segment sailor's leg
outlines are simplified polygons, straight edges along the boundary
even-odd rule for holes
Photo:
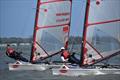
[[[21,55],[19,53],[17,56],[16,54],[16,59],[19,60],[26,62],[29,62],[28,59],[27,59]]]
[[[72,56],[69,58],[69,62],[77,64],[79,64],[79,60]]]
[[[77,65],[78,64],[80,63],[80,60],[75,57],[73,57],[73,58]]]
[[[71,56],[68,60],[69,62],[74,64],[75,62],[73,58]]]
[[[20,60],[25,62],[29,62],[28,59],[24,58],[26,57],[20,56]]]

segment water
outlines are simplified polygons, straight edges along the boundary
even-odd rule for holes
[[[5,55],[5,49],[4,47],[0,47],[0,80],[118,80],[120,79],[120,75],[103,75],[95,76],[91,75],[86,77],[86,76],[73,77],[63,76],[56,76],[52,75],[52,74],[51,70],[41,71],[9,71],[8,68],[8,63],[14,62],[14,60],[9,58]],[[29,58],[29,56],[28,56],[30,53],[30,46],[27,46],[23,48],[24,47],[22,47],[17,50],[21,50],[23,51],[23,55],[25,55],[25,57]]]

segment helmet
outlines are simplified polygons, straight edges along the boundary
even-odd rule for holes
[[[66,48],[62,47],[61,46],[61,50],[64,50]]]

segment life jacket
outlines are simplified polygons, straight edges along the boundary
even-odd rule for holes
[[[10,55],[14,53],[14,49],[12,48],[7,48],[7,51],[6,51],[8,55]]]
[[[70,55],[68,51],[66,49],[64,52],[63,50],[63,55],[64,59],[70,58],[69,57]]]

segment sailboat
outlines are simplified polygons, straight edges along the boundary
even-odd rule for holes
[[[61,49],[61,47],[65,47],[67,48],[68,43],[68,39],[70,27],[71,11],[72,1],[70,0],[38,0],[37,3],[36,13],[34,29],[33,38],[31,53],[30,58],[30,62],[26,63],[27,62],[20,62],[10,63],[9,66],[9,70],[45,70],[51,67],[58,67],[59,65],[50,64],[52,65],[46,64],[44,62],[45,60],[59,53]]]
[[[68,65],[69,69],[61,68],[52,69],[53,73],[53,75],[64,75],[71,76],[88,75],[97,75],[114,74],[120,74],[120,65],[115,65],[113,62],[111,65],[106,63],[107,64],[103,64],[104,61],[106,60],[110,60],[110,59],[120,55],[120,12],[119,7],[120,1],[118,0],[87,0],[86,5],[86,11],[84,25],[82,45],[81,50],[80,61],[79,65],[80,66],[72,67]],[[89,57],[90,54],[92,58],[92,60],[89,59],[90,55]],[[117,59],[116,57],[115,59]]]

